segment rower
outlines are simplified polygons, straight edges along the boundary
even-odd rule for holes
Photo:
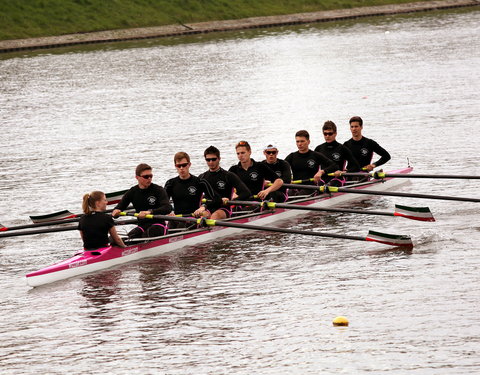
[[[332,121],[326,121],[323,126],[322,129],[325,142],[315,148],[315,151],[323,154],[336,163],[337,169],[335,173],[335,177],[325,176],[322,179],[327,183],[340,186],[344,184],[345,179],[339,179],[343,171],[350,172],[356,172],[360,171],[360,166],[348,148],[337,141],[336,142],[337,130],[336,124]]]
[[[300,130],[295,134],[295,138],[298,151],[290,153],[285,160],[290,164],[294,180],[300,180],[304,181],[303,184],[313,185],[314,184],[318,185],[321,181],[323,184],[322,176],[327,173],[334,173],[337,169],[337,165],[331,160],[323,154],[309,149],[310,141],[310,137],[308,131],[304,130]],[[307,190],[289,189],[289,195],[310,195],[313,191]],[[313,182],[307,181],[313,178]]]
[[[227,171],[220,167],[220,151],[214,146],[209,146],[204,152],[204,157],[209,170],[199,175],[199,178],[206,180],[217,194],[221,197],[223,203],[223,207],[216,207],[212,208],[213,212],[210,219],[223,219],[231,217],[232,213],[231,208],[226,206],[228,201],[233,199],[234,193],[235,193],[238,200],[247,200],[251,197],[251,193],[249,189],[237,175],[231,172]]]
[[[83,198],[82,207],[84,214],[80,219],[78,226],[85,250],[93,250],[105,247],[108,247],[109,241],[108,235],[110,234],[112,240],[112,244],[123,248],[126,247],[123,241],[116,231],[115,224],[112,216],[105,213],[108,203],[104,193],[100,191],[95,191],[84,195]]]
[[[363,126],[363,122],[362,118],[358,116],[354,116],[349,121],[352,138],[344,143],[345,146],[350,149],[350,150],[362,169],[370,172],[375,168],[384,164],[390,160],[391,158],[390,154],[375,141],[371,139],[367,138],[362,135]],[[373,153],[379,154],[380,158],[372,164]]]
[[[266,159],[261,162],[266,165],[276,173],[276,175],[284,181],[284,183],[291,183],[292,174],[290,166],[285,160],[278,158],[278,149],[276,145],[270,143],[265,146],[263,152]],[[271,193],[272,198],[275,202],[282,203],[287,201],[288,197],[287,188],[283,187]]]
[[[280,189],[283,184],[283,180],[276,175],[276,173],[264,164],[256,161],[251,158],[251,148],[248,142],[244,141],[240,141],[236,146],[236,151],[239,163],[230,167],[229,171],[235,173],[242,180],[252,193],[262,200],[268,200],[272,198],[271,193]],[[273,182],[269,187],[265,187],[266,180]]]
[[[165,189],[168,195],[172,199],[173,203],[174,211],[171,215],[177,215],[210,218],[212,208],[220,207],[222,203],[220,198],[214,191],[209,183],[205,179],[192,175],[189,171],[191,164],[189,155],[185,152],[177,152],[174,156],[174,163],[178,176],[168,180],[165,185]],[[169,224],[170,227],[180,227],[185,223],[171,221]],[[203,198],[207,199],[207,203],[202,203]]]
[[[113,210],[112,216],[116,217],[132,203],[135,210],[138,214],[138,226],[128,233],[128,238],[145,237],[153,237],[165,235],[167,231],[167,227],[164,220],[154,219],[146,219],[145,216],[150,214],[159,215],[165,215],[171,212],[172,208],[167,194],[164,188],[152,182],[153,178],[152,168],[148,164],[142,163],[136,167],[135,174],[138,184],[130,188],[123,196],[121,200]]]

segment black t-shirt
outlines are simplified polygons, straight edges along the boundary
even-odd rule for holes
[[[178,176],[167,181],[165,185],[165,189],[168,195],[172,198],[175,214],[190,215],[201,206],[203,197],[207,198],[206,208],[211,211],[216,207],[221,206],[221,199],[214,191],[210,185],[206,180],[190,174],[190,177],[186,179],[182,179]]]
[[[269,180],[273,183],[275,180],[279,178],[274,171],[264,164],[251,159],[251,166],[246,170],[242,167],[240,162],[236,165],[230,167],[229,171],[236,174],[245,184],[249,189],[254,196],[263,189],[264,187],[265,180]]]
[[[237,200],[247,200],[252,195],[249,189],[237,175],[231,172],[227,171],[220,167],[217,171],[207,171],[201,174],[199,177],[205,179],[215,191],[221,198],[226,198],[231,199],[235,189],[238,196]]]
[[[358,163],[355,159],[351,151],[345,146],[335,140],[336,141],[330,142],[326,142],[316,147],[315,151],[323,154],[337,164],[337,169],[342,171],[345,170],[346,164],[348,160],[348,164],[346,170],[349,172],[355,172],[360,171],[360,167]]]
[[[132,187],[125,193],[120,201],[115,208],[123,211],[132,203],[136,212],[152,210],[152,214],[166,215],[170,213],[172,209],[167,193],[164,188],[156,184],[152,183],[148,188],[142,189],[137,185]],[[138,226],[147,227],[154,223],[165,223],[161,220],[149,219],[138,219]]]
[[[294,180],[304,180],[312,178],[321,169],[325,171],[325,173],[330,173],[335,172],[337,168],[335,163],[322,154],[311,150],[305,153],[301,153],[298,151],[292,153],[287,156],[285,160],[290,164],[292,171]]]
[[[383,165],[391,159],[390,154],[376,142],[373,140],[362,136],[362,138],[358,141],[353,140],[352,138],[344,143],[344,144],[352,153],[355,158],[358,162],[361,168],[372,163],[373,153],[380,155],[380,159],[373,163],[377,166]]]
[[[109,230],[115,225],[112,216],[102,212],[91,212],[93,213],[81,217],[77,228],[83,233],[83,243],[84,249],[92,250],[108,246],[109,242],[108,237]]]

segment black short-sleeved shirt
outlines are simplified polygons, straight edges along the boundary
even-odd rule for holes
[[[115,225],[112,216],[102,212],[94,212],[90,214],[82,216],[79,221],[78,228],[83,233],[83,243],[84,249],[96,249],[108,246],[109,242],[108,238],[109,230]]]
[[[249,189],[254,196],[264,188],[265,179],[273,182],[279,178],[274,171],[264,164],[251,159],[251,166],[246,170],[242,167],[240,162],[237,164],[230,167],[229,171],[236,174],[245,184]]]
[[[280,179],[281,178],[285,183],[289,184],[291,182],[292,174],[291,168],[288,162],[282,159],[277,159],[276,162],[271,164],[266,161],[268,160],[263,160],[262,163],[264,164],[274,171]],[[282,186],[279,190],[280,191],[284,192],[288,189]]]

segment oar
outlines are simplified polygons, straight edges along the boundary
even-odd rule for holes
[[[395,205],[395,212],[376,211],[370,210],[368,211],[356,209],[338,208],[315,207],[311,206],[306,206],[294,204],[281,203],[262,201],[264,202],[252,201],[241,201],[233,200],[226,203],[230,205],[261,206],[270,209],[280,208],[310,211],[320,211],[344,213],[353,213],[358,214],[402,217],[414,220],[425,221],[436,221],[428,207],[412,207],[397,205]]]
[[[375,172],[373,173],[342,173],[342,176],[359,177],[364,177],[369,176],[375,179],[394,178],[419,178],[440,179],[480,179],[480,176],[468,175],[444,175],[440,174],[436,175],[432,174],[399,174],[393,173]],[[330,172],[329,176],[333,176],[334,174]]]
[[[366,237],[358,236],[344,235],[332,233],[299,230],[283,228],[278,228],[236,223],[232,222],[201,218],[200,219],[179,217],[163,215],[146,215],[145,218],[150,219],[158,219],[168,221],[179,221],[195,223],[199,225],[205,225],[209,227],[217,226],[230,227],[244,229],[257,230],[281,233],[298,234],[322,237],[363,241],[372,241],[394,246],[413,247],[413,243],[410,237],[406,235],[397,235],[387,234],[375,231],[369,231]],[[123,212],[119,215],[139,216],[138,214],[134,214]]]
[[[31,235],[38,234],[58,232],[74,230],[78,230],[78,226],[76,225],[74,226],[68,226],[52,228],[39,229],[35,230],[27,231],[16,231],[0,233],[0,238]],[[137,223],[136,219],[131,220],[127,220],[115,222],[115,225],[119,225],[132,224]]]
[[[78,222],[80,219],[80,217],[74,217],[76,218],[63,219],[65,220],[57,221],[52,221],[21,225],[9,227],[6,227],[0,224],[0,232],[4,231],[8,231],[24,229],[40,227],[56,225],[59,225],[67,223]]]
[[[420,198],[426,199],[449,200],[453,201],[476,202],[480,202],[480,199],[474,198],[461,197],[447,196],[437,195],[419,194],[396,192],[379,191],[363,189],[357,189],[337,187],[327,186],[302,185],[286,184],[281,185],[284,187],[296,189],[304,189],[317,190],[321,192],[332,193],[338,192],[359,194],[372,195],[395,196],[399,197]]]

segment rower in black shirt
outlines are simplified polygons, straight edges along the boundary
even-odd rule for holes
[[[128,233],[128,238],[143,237],[152,237],[164,235],[167,231],[165,221],[156,219],[145,219],[146,215],[151,214],[164,215],[170,213],[172,209],[168,196],[164,188],[156,184],[152,183],[153,176],[151,167],[148,164],[142,163],[136,167],[136,177],[138,184],[129,189],[123,196],[121,200],[113,210],[112,216],[116,217],[132,203],[135,210],[138,214],[138,226]]]
[[[237,165],[233,165],[228,171],[235,173],[245,184],[249,189],[253,195],[257,195],[260,200],[267,200],[273,197],[269,194],[278,190],[283,184],[283,180],[276,175],[269,167],[262,163],[257,162],[251,158],[251,148],[247,141],[241,141],[236,146],[236,151],[239,162]],[[267,180],[273,182],[269,187],[265,188],[265,181]]]
[[[165,189],[168,195],[172,198],[174,209],[174,214],[178,215],[209,218],[211,213],[212,208],[217,207],[221,205],[221,199],[214,191],[210,185],[206,180],[190,174],[189,169],[191,165],[190,158],[188,154],[184,152],[177,152],[174,157],[174,162],[178,173],[177,177],[168,180],[165,185]],[[169,227],[174,227],[183,226],[172,221]],[[203,198],[207,199],[207,203],[202,203]]]
[[[251,193],[249,189],[237,175],[231,172],[227,171],[220,167],[220,152],[215,146],[209,146],[204,152],[204,156],[209,169],[209,170],[199,175],[200,178],[205,179],[220,197],[222,198],[223,206],[212,208],[213,212],[210,219],[223,219],[231,217],[232,212],[231,207],[226,206],[227,201],[232,200],[235,195],[238,200],[247,200],[251,197]]]
[[[322,129],[325,141],[324,143],[316,147],[315,151],[323,154],[336,163],[337,166],[336,177],[324,176],[323,179],[327,184],[331,182],[336,185],[343,186],[345,179],[340,177],[342,171],[352,172],[356,172],[360,171],[360,166],[348,148],[336,141],[337,132],[337,128],[335,123],[331,121],[326,121],[323,126]]]
[[[343,144],[350,150],[362,169],[370,172],[375,168],[384,164],[390,160],[391,158],[390,154],[376,142],[373,140],[362,136],[363,124],[363,120],[358,116],[354,116],[349,120],[351,133],[352,133],[352,138]],[[373,154],[376,153],[381,157],[372,164]]]
[[[270,143],[271,144],[266,145],[263,152],[266,159],[262,163],[266,165],[275,172],[278,177],[282,179],[284,183],[291,183],[292,174],[291,169],[289,163],[282,159],[278,159],[278,149],[275,145]],[[282,187],[276,191],[271,193],[272,198],[276,202],[282,203],[287,201],[288,197],[287,188]]]
[[[285,160],[290,164],[294,180],[304,180],[303,184],[318,184],[323,181],[321,177],[325,174],[336,172],[337,167],[335,163],[322,154],[311,150],[309,148],[310,143],[309,134],[306,130],[300,130],[295,134],[296,144],[298,149],[299,150],[288,155]],[[289,189],[289,195],[307,195],[311,194],[311,190],[305,190]],[[307,182],[308,179],[313,179],[312,183]]]

